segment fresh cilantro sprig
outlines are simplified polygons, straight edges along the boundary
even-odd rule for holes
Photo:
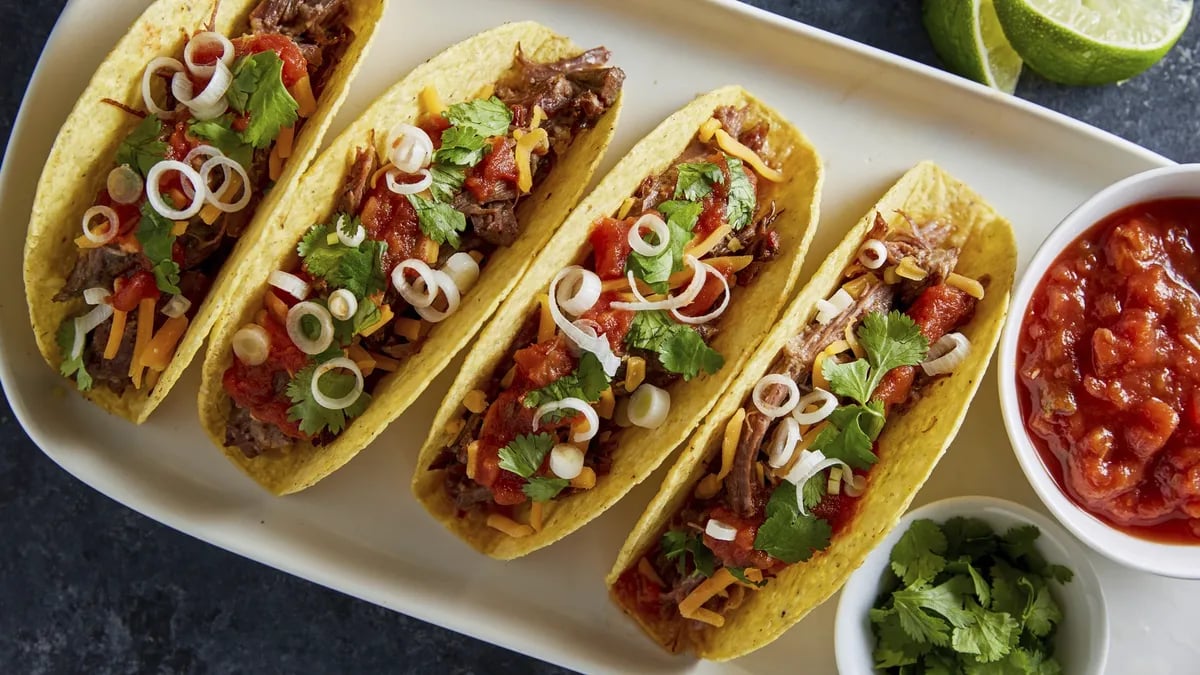
[[[255,148],[266,148],[278,136],[280,129],[293,125],[298,119],[298,103],[287,90],[282,81],[283,60],[273,51],[268,50],[244,57],[234,64],[232,82],[225,95],[231,108],[241,114],[248,115],[247,127],[243,133],[243,139]]]
[[[76,325],[73,319],[68,318],[63,320],[59,327],[56,338],[63,360],[60,366],[60,373],[69,378],[74,377],[79,391],[89,391],[93,385],[93,381],[83,362],[83,351],[72,359],[71,352],[74,345]]]
[[[692,238],[694,227],[703,209],[702,204],[688,201],[664,201],[656,208],[664,215],[669,232],[669,241],[665,250],[654,256],[645,256],[633,250],[626,259],[626,272],[632,271],[636,277],[647,284],[656,292],[665,292],[668,288],[668,279],[674,273],[682,270],[684,266],[683,259],[684,250]]]
[[[675,563],[678,572],[681,576],[689,575],[688,568],[689,559],[694,573],[698,573],[705,577],[711,577],[715,570],[715,557],[711,550],[706,547],[698,533],[681,530],[668,530],[661,539],[661,549],[666,559]]]
[[[737,231],[749,224],[755,212],[757,205],[757,199],[755,189],[746,173],[742,160],[727,156],[726,160],[730,176],[728,188],[726,211],[726,219],[731,229]]]
[[[480,162],[490,148],[486,138],[481,136],[470,129],[458,127],[450,127],[443,132],[441,139],[441,147],[434,153],[432,161],[437,165],[464,168],[471,167]]]
[[[688,381],[703,372],[713,374],[725,365],[723,356],[706,344],[700,334],[686,325],[673,321],[666,312],[659,310],[650,310],[636,313],[625,340],[629,347],[657,353],[661,364],[669,371],[680,374]]]
[[[195,120],[189,126],[189,133],[193,136],[207,141],[244,168],[249,169],[253,161],[254,146],[248,142],[242,133],[233,128],[233,115],[227,114],[217,118],[208,120]]]
[[[499,451],[499,467],[526,479],[526,483],[522,487],[523,492],[533,501],[550,501],[570,484],[566,479],[536,475],[545,459],[556,443],[555,437],[547,433],[519,435]]]
[[[429,190],[435,201],[450,203],[462,189],[465,179],[465,169],[461,167],[435,164],[430,167],[432,182]]]
[[[387,283],[382,264],[382,257],[387,247],[386,243],[366,238],[356,247],[349,247],[337,240],[329,242],[331,226],[323,224],[312,227],[299,242],[297,249],[307,273],[322,278],[333,287],[347,289],[357,297],[360,301],[370,295],[385,290]],[[355,231],[359,225],[358,220],[339,214],[334,217],[333,224],[345,217],[345,226]]]
[[[145,256],[149,259],[158,289],[167,294],[179,294],[180,265],[173,260],[173,250],[176,237],[173,233],[175,223],[159,214],[148,201],[141,206],[141,216],[135,236],[141,245]],[[170,202],[169,198],[164,197],[164,201]]]
[[[547,403],[573,397],[594,403],[598,401],[602,393],[609,385],[609,379],[595,354],[586,351],[581,354],[579,364],[573,372],[541,388],[526,393],[523,398],[524,406],[535,408]],[[556,411],[565,414],[571,414],[565,411]]]
[[[511,110],[499,99],[493,96],[487,99],[478,99],[451,105],[442,115],[453,125],[443,131],[439,148],[434,154],[432,172],[436,188],[432,188],[435,199],[439,201],[448,201],[461,187],[463,170],[478,164],[490,150],[489,137],[507,135],[513,118]]]
[[[1046,675],[1061,673],[1061,667],[1054,658],[1053,638],[1064,617],[1051,592],[1051,580],[1066,584],[1072,576],[1068,568],[1048,564],[1033,545],[1039,534],[1035,526],[1017,527],[999,537],[986,522],[974,519],[955,518],[942,525],[926,520],[914,521],[890,552],[890,568],[885,574],[883,595],[868,615],[876,641],[874,656],[876,667],[886,672],[1011,673]]]
[[[442,114],[454,127],[469,130],[483,137],[507,135],[513,118],[512,112],[505,103],[495,96],[484,99],[479,99],[453,104]]]
[[[711,162],[696,162],[694,163],[682,163],[677,166],[678,176],[674,193],[676,199],[684,199],[695,202],[702,199],[712,192],[714,184],[724,184],[725,176],[720,166]]]
[[[467,225],[464,213],[456,209],[449,203],[435,201],[416,195],[407,195],[407,199],[417,212],[418,224],[422,232],[428,237],[439,244],[446,244],[456,249],[460,247],[461,241],[459,233],[465,231]]]
[[[163,126],[157,115],[147,115],[122,142],[118,148],[116,156],[116,163],[127,165],[136,170],[144,177],[154,165],[165,158],[167,151],[167,143],[162,140],[163,132]]]
[[[312,363],[297,373],[287,385],[286,394],[293,404],[288,411],[288,420],[300,422],[299,428],[302,432],[311,436],[316,435],[327,429],[333,433],[338,433],[344,428],[349,420],[362,414],[368,406],[372,396],[363,391],[354,403],[344,409],[332,410],[321,405],[313,398],[312,381],[318,363]],[[322,375],[319,384],[321,391],[330,398],[339,398],[349,393],[356,383],[356,379],[352,374],[338,370],[332,370]]]
[[[754,548],[788,564],[806,561],[816,552],[828,547],[833,530],[826,520],[811,515],[804,515],[800,513],[796,486],[784,480],[773,492],[766,507],[766,521],[759,527],[754,543]]]
[[[821,451],[827,457],[840,459],[855,469],[867,469],[878,460],[871,447],[884,426],[885,418],[884,404],[870,398],[888,372],[896,367],[917,365],[924,359],[928,349],[928,341],[912,319],[899,311],[888,313],[872,312],[865,317],[858,331],[858,338],[866,356],[847,363],[838,363],[829,358],[823,362],[822,371],[833,392],[839,396],[852,399],[854,403],[839,407],[828,417],[829,424],[813,442],[812,449]]]

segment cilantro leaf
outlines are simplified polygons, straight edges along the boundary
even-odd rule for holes
[[[309,229],[301,239],[297,246],[297,253],[302,258],[309,256],[312,252],[329,245],[327,242],[329,229],[326,225],[318,224]]]
[[[872,400],[867,406],[853,405],[836,408],[828,419],[830,424],[817,437],[812,444],[812,448],[823,452],[827,457],[839,459],[856,469],[865,470],[872,466],[878,459],[872,450],[874,441],[882,430],[885,421],[882,402]]]
[[[860,365],[861,359],[845,364],[839,364],[827,359],[823,364],[823,373],[830,383],[835,394],[852,398],[864,406],[889,370],[902,366],[917,365],[924,359],[928,349],[928,341],[910,317],[898,311],[887,313],[873,312],[866,315],[858,331],[858,338],[865,351],[869,370]]]
[[[450,203],[462,189],[465,179],[465,168],[447,165],[433,164],[430,169],[432,180],[430,191],[435,201]]]
[[[820,504],[826,494],[828,480],[823,471],[810,477],[804,484],[802,490],[802,498],[805,509],[810,511]]]
[[[80,391],[89,391],[93,385],[93,381],[86,369],[83,360],[83,353],[86,349],[86,335],[85,339],[85,350],[81,350],[80,354],[72,359],[71,354],[75,338],[76,324],[74,319],[68,318],[63,320],[59,327],[56,338],[63,360],[60,366],[60,373],[69,378],[75,376],[77,387]]]
[[[193,121],[189,127],[189,133],[193,136],[206,140],[248,171],[252,164],[254,148],[243,138],[242,134],[233,129],[233,116],[228,114],[214,119]]]
[[[408,200],[416,210],[420,228],[424,234],[432,240],[440,244],[447,244],[456,249],[462,244],[458,233],[466,229],[466,218],[464,214],[456,209],[450,204],[428,200],[418,195],[407,195]]]
[[[631,252],[626,260],[626,271],[632,271],[637,278],[648,284],[657,292],[666,292],[669,276],[684,269],[683,255],[685,248],[692,238],[692,229],[695,225],[703,208],[699,203],[680,201],[667,201],[659,204],[658,209],[665,217],[669,232],[669,242],[665,250],[655,256],[645,256],[635,251]]]
[[[352,405],[340,410],[332,410],[321,405],[314,400],[312,390],[312,381],[317,365],[313,363],[298,372],[288,384],[286,394],[293,403],[288,412],[288,420],[300,422],[300,430],[307,435],[316,435],[327,429],[333,433],[338,433],[344,428],[350,419],[362,414],[370,403],[371,396],[364,391]],[[322,374],[319,384],[321,390],[327,397],[336,398],[344,396],[355,386],[355,376],[339,369]]]
[[[277,137],[281,128],[291,126],[298,120],[298,104],[282,83],[283,60],[273,51],[269,50],[244,57],[234,64],[233,80],[226,94],[229,104],[235,111],[248,116],[247,126],[242,135],[246,142],[259,149],[268,147]]]
[[[339,320],[335,316],[332,320],[334,326],[336,347],[348,346],[352,341],[354,336],[360,333],[363,329],[376,323],[382,317],[382,313],[378,305],[369,298],[362,298],[359,302],[355,314],[346,320]],[[313,300],[323,305],[327,304],[319,300]]]
[[[681,374],[687,381],[698,375],[701,370],[710,374],[717,372],[724,364],[723,356],[708,346],[696,331],[671,319],[666,312],[659,310],[650,310],[636,313],[625,340],[629,347],[657,353],[661,364],[669,371]]]
[[[546,456],[552,449],[555,444],[555,438],[550,434],[546,433],[520,435],[499,451],[499,467],[516,474],[523,478],[530,478],[539,470]]]
[[[1012,616],[1006,613],[995,612],[984,609],[969,598],[966,602],[967,611],[972,620],[965,625],[956,627],[953,632],[951,643],[952,647],[961,654],[975,654],[984,662],[995,661],[1007,655],[1016,644],[1020,634],[1020,627]]]
[[[356,247],[347,247],[339,241],[329,242],[330,225],[316,225],[298,243],[297,250],[308,273],[322,278],[332,286],[347,289],[360,299],[387,289],[387,280],[383,271],[382,257],[387,247],[386,243],[367,238]],[[348,219],[346,226],[357,228],[357,219]],[[336,223],[344,216],[339,215],[332,220]]]
[[[985,522],[976,518],[955,517],[948,520],[941,526],[948,542],[947,551],[947,557],[968,556],[973,559],[989,555],[996,550],[996,536],[991,527]]]
[[[675,199],[683,198],[693,202],[701,200],[711,192],[713,184],[723,184],[725,179],[724,174],[719,165],[709,162],[699,162],[695,163],[682,163],[677,165],[678,177],[674,194]]]
[[[434,154],[432,159],[435,164],[463,167],[471,167],[480,162],[490,148],[487,139],[468,128],[460,127],[450,127],[443,132],[441,139],[441,146]]]
[[[715,570],[715,559],[713,553],[705,546],[701,537],[696,533],[683,530],[669,530],[662,536],[661,547],[667,561],[675,561],[678,572],[681,576],[687,575],[687,562],[690,554],[694,570],[706,577],[711,577]]]
[[[163,131],[163,125],[156,115],[147,115],[122,142],[118,148],[116,155],[116,163],[127,165],[136,170],[144,177],[155,164],[165,159],[167,151],[167,144],[161,138]]]
[[[893,548],[890,555],[891,567],[907,586],[929,583],[944,569],[946,562],[944,557],[947,547],[946,539],[939,526],[931,520],[922,519],[913,522],[909,528],[901,537]]]
[[[909,613],[929,609],[947,620],[955,627],[967,626],[971,621],[970,613],[963,608],[963,595],[972,591],[968,581],[965,586],[963,577],[952,577],[951,579],[937,586],[930,586],[915,588],[911,587],[895,591],[892,596],[895,607],[899,610],[903,605]]]
[[[950,628],[945,620],[935,615],[925,612],[918,602],[905,599],[894,596],[894,606],[901,628],[914,642],[942,646],[949,644],[950,638]]]
[[[882,670],[917,664],[923,655],[929,652],[931,647],[928,643],[913,640],[903,628],[899,614],[895,609],[882,609],[874,608],[869,611],[871,627],[877,641],[873,654],[876,668]]]
[[[799,511],[797,490],[793,484],[784,481],[773,491],[766,508],[767,518],[759,528],[754,543],[753,547],[789,564],[806,561],[816,552],[828,547],[833,530],[827,521],[811,516],[802,516]]]
[[[1041,533],[1035,525],[1028,524],[1009,529],[1002,537],[1002,547],[1010,558],[1015,562],[1024,562],[1035,572],[1040,574],[1045,570],[1047,563],[1044,557],[1037,549],[1035,543]]]
[[[742,160],[732,157],[726,158],[730,176],[728,191],[728,199],[726,209],[726,219],[731,229],[736,231],[741,229],[750,223],[757,206],[755,188],[749,179],[743,166]]]
[[[569,485],[570,481],[566,479],[554,477],[532,476],[522,487],[523,493],[533,501],[538,502],[550,501]]]
[[[470,130],[479,135],[485,137],[506,135],[512,122],[513,114],[504,102],[494,96],[487,99],[479,99],[453,104],[442,115],[456,127]]]
[[[1026,627],[1033,636],[1040,637],[1048,637],[1056,624],[1061,622],[1063,616],[1061,610],[1046,585],[1041,585],[1037,591],[1022,617]]]
[[[546,403],[572,397],[579,398],[593,404],[598,401],[602,392],[609,386],[609,381],[598,358],[592,352],[582,352],[578,367],[573,372],[543,387],[525,394],[523,400],[524,406],[536,408]]]
[[[141,216],[136,233],[136,237],[141,245],[144,253],[151,263],[157,286],[164,293],[177,294],[181,292],[178,286],[180,275],[180,268],[173,258],[173,249],[176,238],[172,231],[176,224],[159,214],[148,201],[141,206]]]

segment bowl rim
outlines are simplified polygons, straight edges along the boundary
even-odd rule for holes
[[[835,658],[839,672],[848,673],[859,663],[858,644],[850,641],[848,632],[857,636],[862,634],[862,607],[847,598],[874,597],[877,593],[868,591],[877,587],[885,562],[877,563],[877,559],[882,558],[886,561],[897,540],[915,520],[928,519],[941,523],[953,517],[985,517],[989,511],[1005,513],[1015,519],[1037,526],[1045,540],[1052,541],[1067,552],[1067,559],[1050,561],[1068,565],[1074,573],[1074,580],[1058,591],[1063,594],[1084,595],[1093,605],[1084,620],[1088,622],[1087,636],[1090,641],[1089,651],[1095,660],[1088,671],[1077,671],[1087,675],[1099,675],[1105,671],[1110,642],[1110,631],[1106,599],[1102,583],[1086,551],[1064,527],[1045,515],[1017,502],[985,495],[966,495],[946,498],[925,504],[905,513],[858,568],[851,575],[840,594],[835,619]]]
[[[1003,422],[1018,463],[1037,496],[1058,522],[1097,553],[1124,566],[1168,577],[1200,580],[1200,545],[1156,541],[1129,534],[1094,515],[1071,499],[1057,483],[1026,430],[1019,404],[1015,363],[1020,332],[1031,297],[1050,265],[1067,246],[1086,230],[1107,216],[1123,208],[1147,201],[1175,198],[1200,198],[1200,164],[1183,164],[1154,169],[1130,176],[1103,189],[1079,205],[1053,228],[1026,266],[1012,294],[1011,305],[1000,340],[997,357],[998,389]]]

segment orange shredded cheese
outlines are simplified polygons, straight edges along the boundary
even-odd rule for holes
[[[812,367],[812,372],[813,386],[821,388],[826,390],[830,390],[830,385],[823,372],[823,363],[825,359],[841,353],[850,350],[850,345],[844,340],[839,340],[834,342],[827,347],[815,357]]]
[[[467,454],[466,473],[468,478],[474,479],[476,475],[478,462],[478,449],[479,445],[478,441],[471,441],[467,447]]]
[[[861,358],[865,357],[865,351],[859,342],[855,333],[855,327],[852,323],[848,323],[844,330],[844,338],[856,358]]]
[[[421,106],[426,115],[433,116],[439,115],[446,110],[446,106],[442,100],[435,86],[429,85],[422,90],[419,95]]]
[[[585,466],[577,477],[570,480],[570,487],[585,490],[593,488],[596,483],[596,476],[595,472],[591,467]]]
[[[540,309],[538,330],[537,337],[538,342],[548,341],[554,337],[556,326],[550,311],[548,295],[542,295],[539,299]]]
[[[402,317],[395,319],[393,326],[393,331],[395,334],[405,338],[411,343],[418,341],[420,336],[420,320]]]
[[[493,513],[488,515],[486,521],[486,525],[507,535],[514,538],[521,538],[531,535],[534,531],[530,525],[522,524],[500,514]]]
[[[724,623],[724,617],[714,612],[701,608],[704,604],[737,581],[727,568],[723,567],[697,587],[679,603],[679,611],[683,617],[702,621],[720,628]]]
[[[778,183],[783,181],[783,175],[780,171],[769,166],[752,150],[734,138],[723,129],[718,129],[714,133],[718,145],[728,154],[738,158],[748,164],[761,176],[768,181]]]
[[[295,99],[298,105],[297,113],[300,117],[305,118],[311,117],[316,111],[317,105],[311,86],[311,82],[309,76],[305,75],[295,82],[290,92]]]
[[[627,197],[622,203],[617,212],[616,217],[619,220],[623,220],[632,208],[636,201],[633,197]]]
[[[917,281],[925,279],[928,274],[927,271],[920,267],[914,257],[907,256],[901,259],[895,270],[897,275],[902,278]]]
[[[542,530],[544,513],[543,512],[544,502],[534,501],[530,508],[530,525],[535,532],[539,532]]]
[[[723,479],[717,474],[706,474],[699,482],[694,492],[696,498],[705,500],[714,497],[720,490],[723,485]]]
[[[514,365],[508,370],[501,380],[501,387],[505,388],[509,387],[512,383],[515,376],[516,366]]]
[[[151,370],[160,371],[165,370],[174,354],[175,347],[187,328],[189,321],[186,316],[180,316],[167,319],[146,345],[142,355],[142,363]]]
[[[487,397],[484,391],[477,389],[473,389],[464,396],[462,402],[465,408],[471,412],[476,414],[481,413],[487,408]]]
[[[188,221],[184,220],[185,221],[175,221],[173,225],[171,230],[171,234],[177,237],[185,234],[188,226]]]
[[[278,323],[286,325],[287,316],[289,309],[285,303],[272,291],[268,291],[264,297],[264,305],[268,312]]]
[[[370,336],[391,321],[395,317],[390,305],[385,304],[380,307],[381,315],[380,319],[375,323],[363,329],[360,334],[364,336]]]
[[[364,376],[368,376],[374,371],[376,363],[371,354],[360,345],[356,343],[351,345],[347,350],[347,356],[357,365]]]
[[[645,378],[646,370],[646,364],[645,359],[639,356],[634,356],[629,358],[626,364],[626,372],[625,391],[632,392],[638,388]]]
[[[523,134],[513,133],[517,140],[514,152],[516,165],[518,170],[518,178],[517,187],[521,193],[527,193],[531,190],[533,177],[531,166],[531,156],[534,151],[539,149],[544,152],[549,146],[548,134],[545,129],[538,128]]]
[[[695,257],[700,258],[714,249],[732,230],[728,224],[722,224],[715,230],[702,240],[698,241],[694,239],[685,248],[685,253]]]
[[[980,282],[972,278],[961,275],[957,273],[951,273],[946,278],[945,283],[950,286],[958,288],[977,300],[982,300],[985,295],[985,290]]]
[[[600,418],[605,419],[611,419],[615,408],[615,397],[611,386],[601,392],[599,400],[594,406]],[[502,385],[507,387],[509,385]]]
[[[722,125],[720,121],[714,117],[707,120],[699,127],[697,135],[700,141],[707,143],[712,139],[716,130],[720,129]]]
[[[134,354],[131,364],[129,374],[134,384],[135,388],[140,389],[143,370],[142,359],[146,346],[152,335],[153,330],[154,310],[155,300],[151,298],[144,298],[139,302],[138,315],[138,323],[135,341]]]
[[[639,560],[637,568],[639,573],[648,580],[660,586],[664,586],[665,585],[663,581],[646,558],[642,556]]]
[[[367,352],[374,362],[375,369],[387,372],[396,372],[400,367],[400,361],[377,353]]]
[[[220,199],[225,202],[232,201],[232,197],[241,191],[242,185],[240,176],[234,172],[230,178],[220,196]],[[221,215],[223,212],[211,203],[206,203],[200,212],[201,219],[207,224],[212,225]],[[182,221],[176,224],[178,231],[175,236],[181,236],[187,227],[187,221]],[[182,225],[182,229],[178,228]]]
[[[742,431],[742,427],[746,417],[746,412],[744,408],[740,408],[730,419],[726,426],[722,442],[722,468],[717,476],[722,480],[732,471],[734,458]]]
[[[421,257],[423,261],[431,265],[436,264],[439,256],[440,248],[439,244],[431,239],[425,238],[422,244],[422,249]]]
[[[278,156],[278,145],[272,147],[269,155],[268,166],[268,175],[271,181],[277,181],[282,173],[283,160]]]
[[[120,344],[122,340],[126,324],[127,312],[119,310],[114,310],[112,320],[112,324],[108,340],[104,349],[103,358],[110,360],[114,358],[119,350]]]
[[[295,125],[281,128],[278,136],[276,140],[276,146],[278,150],[277,154],[282,159],[286,159],[290,157],[293,151]]]

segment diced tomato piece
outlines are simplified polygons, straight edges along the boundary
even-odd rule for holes
[[[594,224],[589,235],[589,242],[593,250],[594,271],[603,281],[625,277],[626,261],[631,251],[628,241],[628,234],[633,222],[632,218],[621,221],[610,218],[603,218]]]
[[[371,190],[364,202],[360,216],[368,236],[373,240],[382,241],[387,244],[387,250],[384,256],[384,272],[389,275],[394,267],[404,260],[418,256],[426,238],[421,231],[415,209],[405,196],[392,193],[382,181]]]
[[[710,274],[708,275],[700,292],[690,304],[680,310],[680,313],[690,317],[701,316],[709,312],[722,297],[725,292],[726,285],[721,283],[720,279]],[[726,268],[717,270],[725,278],[727,283],[735,276]]]
[[[494,199],[493,195],[504,189],[502,183],[516,184],[518,179],[518,171],[515,160],[515,143],[506,137],[496,137],[491,140],[491,150],[480,163],[468,170],[464,184],[479,203],[486,203]]]
[[[111,297],[110,302],[114,309],[127,312],[135,310],[142,299],[152,299],[157,301],[160,295],[154,275],[146,270],[138,270],[129,276],[116,279],[114,283],[114,291]]]
[[[733,541],[717,540],[707,534],[703,537],[705,546],[711,550],[718,561],[724,566],[753,567],[764,570],[772,568],[776,561],[768,554],[753,547],[758,528],[761,524],[761,518],[746,518],[739,516],[722,505],[712,509],[710,517],[737,529],[737,533]]]
[[[513,357],[517,370],[513,388],[525,391],[541,388],[562,377],[571,373],[576,368],[576,359],[571,354],[565,341],[560,336],[552,340],[533,344],[514,353]]]
[[[267,51],[274,51],[283,62],[282,75],[282,81],[285,86],[289,87],[308,74],[308,65],[306,60],[296,43],[285,35],[269,33],[247,36],[233,40],[237,56],[251,55]]]
[[[617,353],[624,353],[624,341],[634,319],[635,314],[632,310],[614,309],[610,306],[615,297],[611,292],[602,295],[595,305],[579,318],[594,321],[600,326],[599,333],[605,335],[612,350]]]

